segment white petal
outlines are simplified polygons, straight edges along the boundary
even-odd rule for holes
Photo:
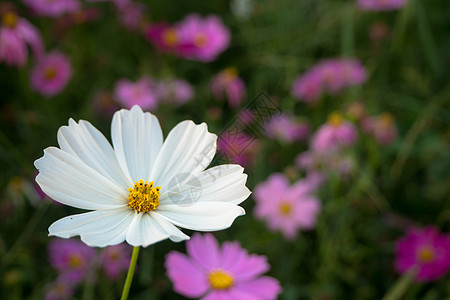
[[[230,202],[235,204],[239,204],[246,199],[251,193],[249,189],[245,186],[247,178],[247,175],[243,173],[244,170],[240,165],[222,165],[211,168],[197,175],[192,175],[185,179],[180,180],[178,185],[172,186],[170,190],[160,196],[161,205],[165,203],[170,204],[187,205],[198,202]]]
[[[216,150],[216,145],[217,135],[208,132],[206,123],[197,125],[191,121],[183,121],[177,125],[171,130],[160,151],[152,170],[151,177],[157,184],[162,187],[162,191],[169,189],[173,182],[175,176],[181,174],[197,174],[204,170],[209,165],[215,154]]]
[[[125,235],[132,220],[135,213],[134,211],[127,208],[122,208],[118,209],[114,209],[97,211],[68,216],[53,223],[49,228],[49,235],[65,238],[69,238],[73,236],[79,235],[83,241],[90,246],[104,247],[104,246],[117,244],[125,240]]]
[[[135,246],[140,246],[147,247],[147,246],[158,242],[168,238],[169,234],[161,227],[159,223],[154,220],[148,213],[140,213],[136,214],[130,227],[126,235],[126,240],[130,245]]]
[[[136,181],[140,179],[145,180],[152,180],[149,175],[162,144],[163,140],[161,128],[158,119],[153,115],[148,112],[144,113],[139,106],[133,106],[132,110],[127,110],[123,109],[115,113],[112,122],[111,133],[112,131],[112,140],[118,162],[125,174],[129,175],[132,181]]]
[[[94,210],[114,208],[125,206],[128,193],[124,188],[121,188],[82,162],[79,158],[59,149],[54,147],[45,148],[43,157],[35,161],[35,165],[39,172],[36,181],[45,193],[53,199],[64,204],[83,209]]]
[[[226,202],[200,202],[192,204],[191,206],[167,205],[160,205],[156,211],[163,217],[175,225],[187,229],[203,231],[214,231],[224,229],[230,227],[236,217],[246,214],[245,213],[244,209],[232,203]]]
[[[185,234],[175,226],[164,218],[164,217],[160,216],[160,214],[155,211],[151,213],[151,216],[156,220],[154,221],[158,222],[165,231],[165,232],[169,234],[169,239],[175,242],[179,242],[185,240],[189,240],[189,236]]]
[[[69,126],[63,126],[59,129],[57,137],[61,149],[73,155],[78,157],[87,165],[102,175],[120,186],[126,187],[130,187],[132,183],[130,178],[126,177],[117,161],[113,148],[104,136],[104,135],[88,122],[81,120],[78,125],[73,119],[69,119]]]

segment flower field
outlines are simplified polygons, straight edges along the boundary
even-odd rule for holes
[[[401,0],[233,0],[224,2],[140,0],[20,0],[0,2],[0,229],[0,299],[113,299],[298,300],[380,299],[433,300],[450,299],[450,72],[450,5],[447,1]]]

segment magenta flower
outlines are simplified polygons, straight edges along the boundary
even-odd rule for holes
[[[102,251],[100,257],[101,266],[107,278],[111,280],[115,280],[119,279],[121,275],[127,271],[130,263],[131,249],[127,244],[123,243],[117,245],[105,247]]]
[[[321,209],[321,205],[318,199],[312,194],[317,186],[316,182],[300,180],[291,186],[290,185],[287,178],[282,174],[276,173],[269,177],[268,180],[257,185],[254,190],[254,196],[256,203],[254,211],[256,217],[267,222],[268,226],[271,231],[281,231],[286,239],[294,239],[300,229],[313,229],[316,223],[317,216]]]
[[[160,51],[164,53],[176,53],[182,50],[178,50],[180,40],[178,32],[176,28],[165,23],[158,23],[149,26],[147,30],[146,35],[149,41]]]
[[[343,59],[331,59],[323,60],[300,76],[294,81],[291,91],[292,96],[305,102],[313,102],[319,100],[324,91],[326,91],[331,94],[335,94],[348,87],[360,85],[365,82],[367,78],[367,74],[365,69],[358,60],[341,58]]]
[[[235,163],[244,166],[250,166],[254,161],[256,155],[259,150],[260,145],[258,140],[248,134],[244,132],[240,132],[226,131],[219,136],[217,143],[218,151],[228,159],[231,163]]]
[[[229,31],[218,17],[213,15],[202,18],[196,14],[190,14],[183,19],[180,23],[176,24],[176,36],[178,40],[178,55],[184,58],[206,62],[212,61],[228,47],[230,42],[230,33]]]
[[[309,135],[310,131],[310,127],[308,121],[300,121],[295,118],[295,116],[287,114],[280,114],[272,117],[270,119],[265,125],[266,134],[272,138],[276,138],[284,142],[290,143],[304,139]]]
[[[48,249],[49,255],[49,259],[51,266],[60,272],[60,277],[76,283],[81,282],[88,273],[95,257],[95,250],[78,240],[72,239],[52,239],[49,244]]]
[[[356,141],[358,137],[358,132],[355,126],[350,121],[345,121],[340,113],[332,113],[329,117],[328,122],[324,124],[317,130],[312,139],[311,144],[311,149],[318,151],[325,151],[327,152],[337,150],[344,146],[349,146],[353,145]]]
[[[44,51],[44,49],[40,33],[33,25],[26,20],[17,16],[17,15],[12,12],[8,12],[2,16],[2,25],[0,28],[0,61],[5,61],[7,65],[23,67],[27,60],[28,53],[27,48],[27,44],[31,47],[36,57],[40,57]]]
[[[186,81],[181,79],[166,79],[158,82],[157,86],[157,92],[158,98],[161,102],[165,102],[177,104],[185,104],[193,98],[194,94],[194,90],[192,86]]]
[[[55,1],[43,0],[23,0],[24,5],[25,4],[37,14],[40,15],[47,16],[55,18],[60,16],[66,13],[73,13],[77,11],[81,8],[81,3],[77,0],[59,0]]]
[[[73,299],[75,285],[73,281],[69,280],[66,278],[59,277],[56,281],[52,282],[46,286],[46,289],[44,299],[47,300],[68,300]]]
[[[433,225],[425,228],[413,228],[408,231],[407,235],[398,240],[396,244],[396,255],[395,268],[400,273],[404,273],[416,267],[416,281],[423,282],[436,280],[445,275],[450,269],[450,234],[441,234]]]
[[[33,89],[45,96],[50,97],[62,91],[68,82],[72,75],[72,70],[69,58],[60,52],[54,51],[42,57],[34,68],[31,73],[31,82]]]
[[[274,278],[261,275],[268,271],[270,267],[265,256],[250,254],[240,246],[239,242],[224,242],[221,248],[212,234],[194,234],[186,244],[188,256],[174,250],[166,256],[165,266],[169,277],[173,283],[175,291],[187,297],[208,300],[258,299],[265,300],[275,299],[281,291],[280,283]]]
[[[137,2],[128,1],[127,3],[119,3],[121,2],[116,3],[118,10],[118,15],[121,22],[126,29],[131,30],[135,30],[139,29],[139,28],[142,23],[144,17],[144,13],[147,8],[143,3]]]
[[[374,117],[368,117],[362,121],[362,127],[365,132],[373,135],[378,142],[382,145],[386,145],[390,144],[396,140],[398,133],[394,118],[390,113],[385,113]]]
[[[117,102],[121,104],[125,108],[131,109],[135,105],[139,105],[143,110],[151,109],[155,109],[158,105],[158,101],[156,93],[154,83],[151,79],[147,77],[142,77],[138,82],[132,82],[128,80],[122,79],[117,82],[114,91],[114,96]]]
[[[217,100],[223,98],[224,94],[228,102],[229,106],[233,108],[237,108],[240,104],[246,97],[246,91],[245,84],[242,79],[238,75],[236,68],[227,68],[214,76],[211,82],[210,86],[213,97]]]
[[[399,9],[403,7],[406,4],[407,0],[358,0],[357,2],[359,10],[374,11],[387,11]]]

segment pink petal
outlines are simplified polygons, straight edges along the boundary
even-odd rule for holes
[[[198,234],[194,234],[191,238],[186,244],[187,251],[190,256],[194,259],[201,265],[208,270],[215,269],[219,267],[219,247],[217,241],[212,234],[206,234],[202,235]]]
[[[247,282],[237,283],[233,289],[239,290],[243,292],[246,292],[258,298],[256,299],[263,299],[267,300],[272,299],[276,299],[277,295],[281,292],[281,287],[279,283],[276,279],[266,276]]]

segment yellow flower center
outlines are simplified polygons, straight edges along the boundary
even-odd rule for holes
[[[209,281],[212,288],[215,289],[222,290],[227,289],[233,285],[234,281],[232,275],[225,271],[218,269],[220,270],[213,271],[209,273]]]
[[[433,249],[430,247],[426,246],[419,250],[418,255],[418,260],[422,263],[428,263],[433,261],[435,257],[435,253]]]
[[[232,81],[237,77],[238,73],[237,69],[233,67],[230,67],[224,70],[225,77],[225,80],[228,82]]]
[[[17,20],[18,18],[16,14],[12,12],[9,12],[2,16],[2,22],[7,26],[12,28],[16,26]]]
[[[154,210],[159,206],[159,198],[161,194],[160,191],[161,187],[158,186],[154,187],[154,182],[144,182],[143,180],[139,180],[134,182],[134,188],[129,188],[127,189],[129,193],[128,200],[128,206],[133,209],[138,213],[142,212],[146,212]]]
[[[281,203],[279,207],[279,211],[282,215],[287,216],[291,214],[292,212],[292,206],[288,203]]]
[[[379,119],[380,125],[384,127],[391,127],[394,122],[394,117],[389,113],[384,113],[380,115],[378,119]]]
[[[49,67],[45,69],[44,74],[45,79],[49,80],[54,79],[57,74],[57,73],[56,69],[52,67]]]
[[[328,117],[328,123],[333,126],[335,127],[339,126],[342,122],[343,121],[343,117],[341,113],[337,112],[332,112]]]
[[[175,30],[171,28],[170,28],[166,30],[165,30],[163,34],[162,38],[165,44],[166,44],[169,46],[174,46],[177,44],[178,40],[178,36]]]
[[[194,43],[197,47],[201,47],[207,44],[207,38],[205,34],[203,33],[199,33],[195,36],[194,41]]]
[[[69,266],[73,268],[77,268],[77,267],[81,266],[82,262],[82,260],[79,256],[79,255],[74,254],[69,256]]]

